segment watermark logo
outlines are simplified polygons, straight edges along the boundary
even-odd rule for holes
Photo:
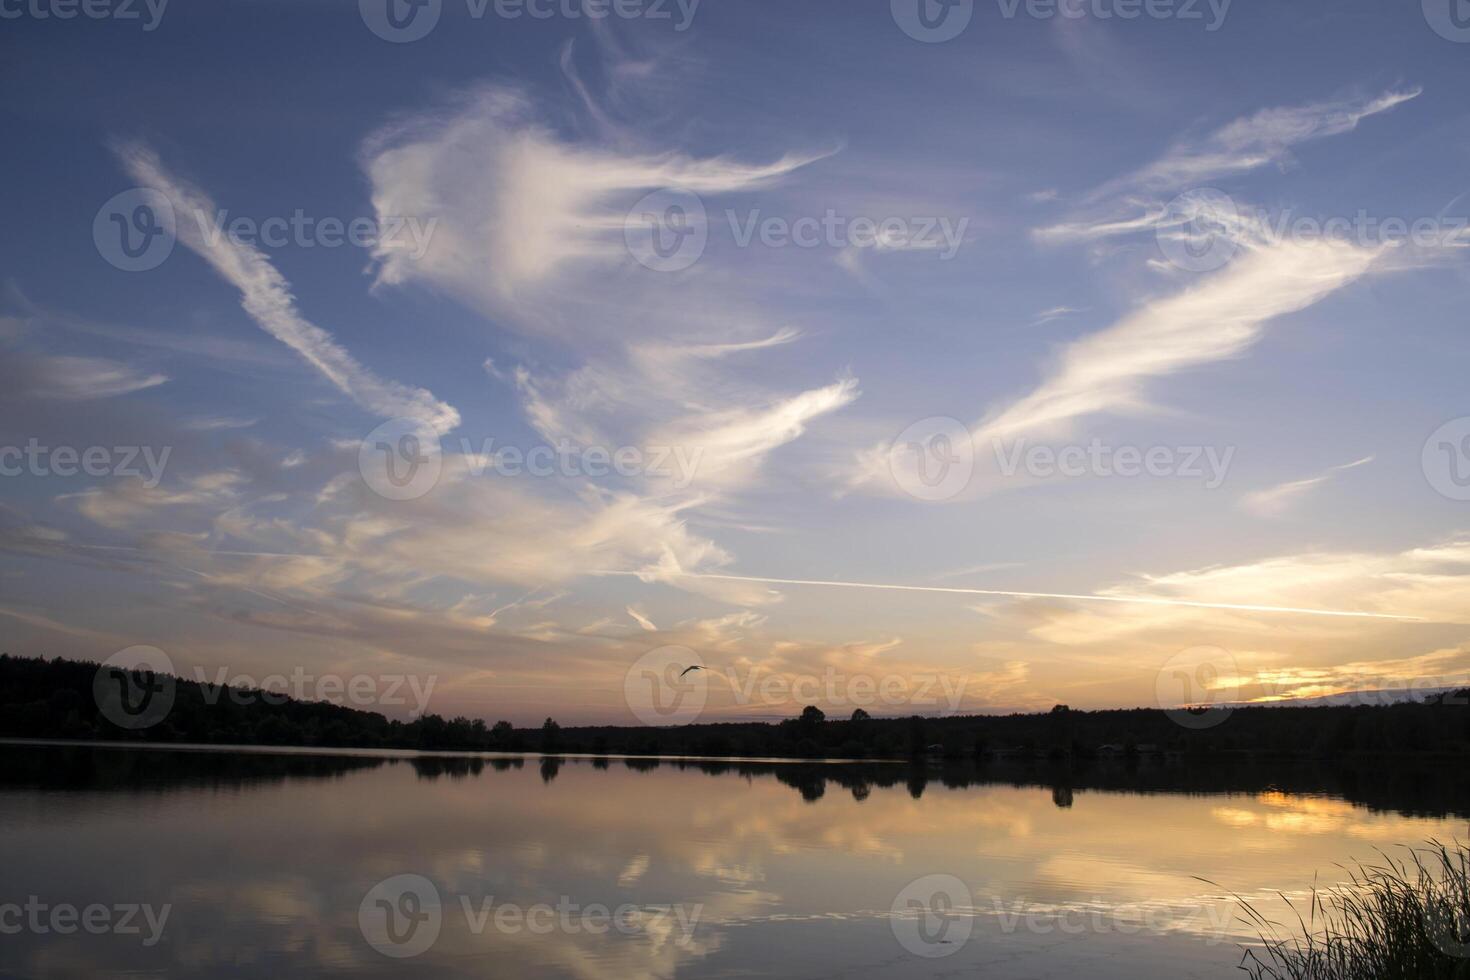
[[[436,26],[442,13],[442,0],[359,0],[358,5],[361,19],[371,32],[383,40],[393,43],[409,43],[426,37]]]
[[[299,665],[289,673],[276,673],[257,679],[222,666],[210,671],[196,664],[192,671],[204,704],[213,709],[223,701],[241,706],[259,703],[278,706],[290,701],[327,703],[367,710],[406,706],[411,717],[423,717],[438,680],[437,675],[368,674],[311,674]],[[156,647],[134,646],[113,655],[100,666],[94,678],[94,698],[102,714],[121,728],[136,730],[153,726],[165,719],[175,705],[178,673],[171,659]]]
[[[1215,32],[1223,26],[1233,0],[997,0],[1003,19],[1012,20],[1022,13],[1034,20],[1079,20],[1088,19],[1100,21],[1149,19],[1156,20],[1201,21],[1206,32]]]
[[[156,908],[150,904],[122,903],[111,905],[95,903],[80,907],[70,903],[49,903],[32,894],[25,903],[0,903],[0,935],[15,935],[26,932],[36,935],[73,935],[80,931],[92,935],[140,936],[143,947],[155,947],[161,939],[172,909],[172,904],[164,904]]]
[[[662,272],[678,272],[689,268],[702,256],[708,241],[708,224],[706,210],[700,198],[691,192],[672,188],[653,192],[641,198],[627,213],[624,223],[624,238],[627,249],[638,263],[652,270]]]
[[[625,674],[624,685],[625,702],[636,717],[646,725],[682,725],[692,723],[704,709],[708,693],[708,673],[699,654],[683,646],[664,646],[645,653],[634,662]]]
[[[137,187],[118,193],[103,204],[94,218],[93,229],[94,244],[102,258],[119,270],[129,272],[148,271],[161,265],[171,253],[176,242],[176,217],[171,201],[160,191],[150,188]]]
[[[892,903],[890,923],[895,937],[903,948],[914,955],[926,958],[942,958],[957,952],[969,939],[974,927],[974,918],[970,911],[973,904],[973,896],[968,886],[960,879],[950,874],[930,874],[912,881],[899,892]]]
[[[94,699],[102,716],[120,728],[128,730],[142,730],[158,724],[170,713],[175,699],[177,685],[172,661],[161,649],[141,645],[127,648],[112,655],[100,665],[93,682]]]
[[[849,673],[829,666],[820,674],[788,674],[751,670],[743,678],[735,667],[727,667],[723,676],[736,704],[743,706],[817,705],[844,710],[849,707],[902,707],[953,716],[961,710],[969,677],[926,673],[877,675],[868,673]]]
[[[662,190],[645,196],[626,214],[624,228],[627,249],[641,264],[657,271],[681,271],[696,263],[706,249],[712,231],[728,232],[729,242],[736,248],[805,249],[900,251],[932,253],[940,261],[952,261],[966,241],[970,217],[889,214],[885,216],[844,214],[831,207],[818,214],[794,215],[766,214],[759,208],[723,211],[724,221],[710,225],[707,211],[698,195],[678,190]]]
[[[215,668],[212,678],[204,667],[196,665],[193,672],[205,703],[214,708],[224,696],[231,703],[242,706],[259,702],[270,705],[282,705],[293,699],[299,702],[321,702],[367,710],[389,707],[407,707],[411,717],[421,717],[427,710],[432,692],[438,681],[438,675],[383,674],[379,675],[355,674],[346,676],[333,673],[318,675],[309,673],[299,665],[288,674],[278,673],[265,676],[258,681],[248,674],[232,674],[228,665]]]
[[[381,881],[368,891],[359,906],[358,919],[360,931],[369,944],[381,954],[396,959],[418,956],[434,945],[442,928],[443,912],[439,892],[432,881],[418,874],[400,874]]]
[[[424,220],[416,216],[388,215],[377,217],[358,216],[348,218],[312,215],[297,207],[290,215],[280,214],[262,218],[246,215],[231,215],[228,209],[216,209],[212,214],[196,208],[189,212],[202,240],[212,248],[224,242],[243,248],[265,247],[275,249],[291,246],[306,249],[352,247],[404,254],[417,261],[427,253],[439,221],[437,216]]]
[[[1165,214],[1156,227],[1156,237],[1161,252],[1172,265],[1185,271],[1202,272],[1213,271],[1223,267],[1234,257],[1239,245],[1232,232],[1239,219],[1238,211],[1232,197],[1214,188],[1191,189],[1176,197],[1167,205]]]
[[[613,18],[624,20],[642,19],[654,21],[671,21],[675,32],[684,32],[691,26],[701,0],[464,0],[465,13],[470,20],[479,21],[493,15],[496,19],[513,21],[525,18],[543,21],[553,19],[598,21]],[[419,41],[435,29],[442,13],[443,0],[359,0],[359,13],[365,25],[379,38],[394,43]]]
[[[70,20],[80,16],[91,20],[140,21],[144,33],[155,31],[160,25],[168,4],[169,0],[69,0],[3,0],[0,4],[0,20],[9,20],[27,17],[37,20]]]
[[[1007,903],[998,898],[992,899],[990,912],[997,918],[1001,933],[1008,936],[1022,930],[1034,936],[1060,935],[1071,936],[1116,934],[1126,936],[1145,934],[1160,936],[1187,933],[1204,936],[1204,943],[1211,946],[1227,941],[1231,924],[1236,919],[1237,907],[1233,901],[1222,900],[1192,904],[1158,900],[1114,905],[1100,897],[1084,903],[1044,904],[1025,901]]]
[[[890,0],[891,15],[899,28],[909,37],[922,43],[942,43],[958,37],[970,24],[974,11],[974,0]]]
[[[446,905],[433,882],[418,874],[400,874],[378,883],[364,897],[359,908],[359,929],[369,944],[383,955],[402,960],[423,954],[436,943],[449,910],[456,908],[469,935],[480,936],[492,929],[497,934],[546,936],[551,934],[604,936],[613,931],[624,936],[644,936],[686,947],[693,941],[703,909],[703,905],[639,905],[624,903],[613,908],[597,903],[584,905],[563,894],[551,901],[522,904],[497,900],[494,895],[457,894]]]
[[[224,242],[243,248],[329,248],[352,247],[405,254],[416,261],[428,253],[439,218],[422,219],[411,215],[351,216],[315,216],[298,207],[290,213],[259,217],[231,214],[228,209],[205,210],[191,207],[178,212],[166,194],[150,188],[134,188],[115,195],[95,214],[93,228],[94,245],[103,258],[115,267],[130,272],[148,271],[158,267],[171,255],[178,240],[178,222],[191,220],[200,240],[212,248]]]
[[[670,480],[674,489],[685,489],[692,485],[705,452],[703,447],[688,448],[682,445],[646,446],[623,446],[577,445],[566,439],[559,440],[555,446],[543,443],[524,450],[515,446],[496,447],[494,438],[483,439],[477,448],[469,438],[461,437],[459,444],[467,473],[476,478],[490,473],[509,478],[528,476],[535,478],[602,478],[613,474],[626,478],[644,476]]]
[[[1155,477],[1199,480],[1206,489],[1219,489],[1225,481],[1237,448],[1194,445],[1141,447],[1132,445],[1111,446],[1094,437],[1087,445],[1076,444],[1054,447],[1042,444],[1031,445],[1025,437],[1008,444],[997,438],[991,443],[999,473],[1008,479],[1022,473],[1034,479],[1119,478]]]
[[[1431,487],[1445,498],[1460,501],[1470,500],[1470,417],[1462,417],[1445,422],[1429,436],[1423,447],[1421,458],[1422,470]]]
[[[1429,26],[1440,36],[1455,43],[1470,43],[1470,0],[1422,0],[1423,14]]]
[[[418,419],[402,417],[389,420],[376,428],[363,439],[359,447],[359,471],[368,487],[380,496],[392,501],[406,501],[424,496],[437,485],[442,469],[442,452],[438,435],[433,427]]]
[[[0,476],[7,477],[26,475],[37,477],[57,476],[67,478],[76,476],[134,478],[142,480],[144,488],[155,489],[161,482],[172,448],[167,446],[158,451],[152,446],[92,446],[80,448],[73,446],[45,446],[32,436],[24,446],[0,446]]]
[[[725,216],[733,243],[740,248],[748,248],[755,242],[766,248],[832,249],[842,250],[847,248],[934,252],[941,262],[953,259],[964,244],[970,217],[888,215],[883,217],[844,215],[829,207],[821,216],[809,215],[792,218],[781,215],[763,216],[759,208],[742,213],[727,208]]]
[[[1157,900],[1119,904],[1099,896],[1085,901],[1064,904],[1009,900],[997,895],[987,897],[983,906],[963,880],[948,874],[930,874],[911,882],[895,897],[889,918],[895,937],[908,952],[924,958],[947,957],[959,951],[971,939],[976,919],[983,915],[997,923],[1001,935],[1010,936],[1022,931],[1033,936],[1133,935],[1146,934],[1160,936],[1190,933],[1203,936],[1207,946],[1227,941],[1238,911],[1234,901],[1216,900],[1197,903]]]
[[[1197,188],[1178,195],[1159,213],[1145,219],[1155,232],[1160,251],[1171,265],[1190,272],[1211,272],[1228,264],[1240,250],[1288,242],[1297,243],[1333,242],[1371,249],[1407,246],[1420,249],[1463,247],[1470,243],[1470,218],[1445,214],[1412,216],[1374,214],[1363,208],[1352,214],[1324,215],[1299,213],[1289,208],[1273,212],[1263,208],[1241,208],[1228,194],[1213,188]]]
[[[1211,646],[1196,646],[1177,653],[1161,667],[1156,677],[1156,703],[1171,720],[1182,727],[1193,730],[1204,730],[1223,724],[1234,711],[1227,703],[1226,693],[1232,689],[1222,684],[1222,679],[1232,681],[1239,676],[1238,666],[1233,656],[1222,648]]]
[[[898,487],[916,499],[934,502],[949,500],[964,490],[969,484],[974,471],[975,455],[970,430],[962,423],[950,417],[931,417],[916,422],[900,433],[890,446],[888,456],[889,473]]]

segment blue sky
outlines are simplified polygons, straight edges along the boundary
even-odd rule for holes
[[[47,449],[0,479],[0,617],[10,652],[102,658],[139,644],[164,650],[180,671],[410,673],[438,679],[433,710],[500,717],[629,721],[624,677],[650,650],[684,647],[713,669],[709,717],[785,716],[801,706],[733,697],[735,677],[946,678],[964,691],[950,709],[1157,704],[1181,655],[1202,698],[1268,698],[1466,678],[1470,546],[1457,466],[1470,473],[1463,366],[1470,120],[1463,98],[1470,51],[1434,4],[1172,4],[1129,20],[1127,0],[1053,8],[977,1],[962,32],[938,43],[908,36],[906,1],[627,5],[640,16],[507,16],[446,0],[426,36],[399,44],[374,34],[383,3],[171,3],[138,16],[60,19],[40,0],[4,7],[6,165],[0,447]],[[163,200],[177,222],[154,268],[122,269],[115,224]],[[629,449],[626,472],[512,472],[482,454],[560,445],[581,466]],[[395,489],[380,467],[429,446],[436,479]],[[102,448],[95,473],[67,475],[55,447]],[[1022,593],[1005,595],[793,584],[804,580]],[[332,222],[382,230],[383,241],[337,244]],[[1155,462],[1132,477],[1105,463],[1121,450]],[[148,447],[160,470],[122,465],[127,447]],[[886,714],[933,708],[902,698],[873,706]]]

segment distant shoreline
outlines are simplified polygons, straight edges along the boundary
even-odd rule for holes
[[[1422,762],[1463,761],[1464,756],[1456,752],[1354,752],[1328,758],[1286,752],[1272,753],[1236,749],[1198,758],[1173,752],[1128,756],[1081,758],[999,753],[978,757],[910,756],[893,757],[700,755],[573,751],[448,749],[290,744],[176,742],[135,738],[83,739],[13,736],[0,736],[0,747],[65,747],[213,753],[234,752],[280,755],[336,755],[365,758],[461,758],[500,759],[619,760],[768,765],[874,765],[897,766],[928,764],[1012,765],[1025,768],[1062,765],[1123,766],[1145,764],[1199,765],[1259,762],[1285,764],[1336,764],[1415,761]],[[521,729],[521,733],[534,733],[535,729]]]
[[[222,744],[210,743],[180,743],[134,739],[78,739],[34,738],[3,736],[0,740],[0,747],[75,747],[108,749],[119,748],[189,752],[243,752],[286,755],[342,755],[351,757],[412,759],[437,757],[503,759],[575,759],[644,760],[655,758],[663,761],[736,763],[768,765],[794,764],[799,765],[825,764],[842,765],[907,765],[911,760],[905,759],[761,757],[674,755],[652,757],[644,755],[611,753],[474,750],[434,750],[387,747],[371,748],[318,745],[272,745],[245,743]]]
[[[874,717],[859,708],[842,718],[808,704],[797,717],[765,722],[699,722],[670,727],[607,725],[561,726],[551,717],[535,730],[498,722],[425,713],[408,722],[326,701],[301,701],[278,692],[206,684],[170,674],[77,661],[6,655],[0,655],[0,738],[106,743],[474,753],[621,758],[859,761],[933,759],[991,762],[1286,758],[1372,761],[1409,758],[1462,760],[1470,757],[1470,690],[1431,695],[1419,701],[1354,705],[1073,710],[1065,705],[1032,714]]]

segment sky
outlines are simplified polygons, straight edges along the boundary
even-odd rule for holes
[[[5,236],[0,237],[0,650],[100,660],[145,648],[188,678],[295,678],[293,694],[323,697],[322,678],[364,679],[363,708],[566,724],[790,717],[804,705],[896,715],[1265,700],[1464,683],[1470,675],[1470,410],[1465,394],[1470,34],[1449,4],[958,0],[699,1],[403,0],[102,3],[0,1]],[[697,704],[659,688],[696,663]]]

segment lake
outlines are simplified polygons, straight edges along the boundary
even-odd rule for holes
[[[1342,861],[1375,858],[1375,848],[1466,836],[1466,788],[1443,769],[1399,765],[1371,770],[1119,761],[1078,769],[1019,763],[1005,767],[421,755],[403,752],[64,746],[11,743],[0,748],[0,975],[25,977],[194,976],[713,977],[1228,977],[1255,933],[1241,919],[1237,895],[1278,918],[1288,914],[1276,892],[1301,902],[1313,886],[1340,881]]]

